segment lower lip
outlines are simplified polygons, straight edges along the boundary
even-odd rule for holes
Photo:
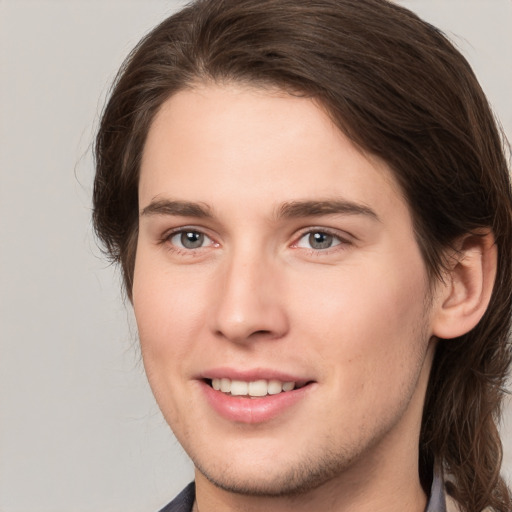
[[[205,382],[201,381],[201,386],[207,400],[212,408],[221,416],[229,421],[250,424],[262,423],[275,418],[306,397],[305,396],[310,390],[313,384],[309,384],[301,388],[273,395],[268,395],[264,397],[251,398],[232,396],[222,392],[214,390],[210,385]]]

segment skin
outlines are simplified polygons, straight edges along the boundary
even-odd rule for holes
[[[410,211],[389,168],[382,161],[360,152],[332,123],[324,111],[312,100],[245,86],[208,84],[181,91],[166,101],[152,122],[143,154],[139,187],[140,223],[134,278],[133,301],[147,377],[164,416],[196,466],[197,508],[202,511],[255,510],[423,511],[427,500],[418,478],[418,441],[424,397],[433,356],[435,327],[442,305],[438,290],[429,291],[427,272],[414,236]],[[241,370],[274,369],[307,378],[310,384],[299,401],[270,420],[253,424],[227,420],[211,408],[203,393],[201,377],[208,369],[223,367]],[[304,207],[283,215],[283,205],[303,201],[349,203],[344,211],[318,214]],[[182,245],[182,228],[203,237],[202,245],[191,249]],[[331,248],[311,246],[311,233],[330,234]]]

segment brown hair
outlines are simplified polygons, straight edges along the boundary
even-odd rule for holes
[[[383,0],[199,0],[164,21],[140,42],[121,68],[102,118],[95,148],[97,171],[94,192],[94,222],[97,233],[113,260],[121,263],[127,294],[131,293],[138,227],[138,179],[140,159],[149,127],[158,109],[170,95],[199,81],[237,81],[278,88],[316,99],[324,106],[338,126],[356,145],[382,158],[391,167],[410,206],[418,243],[432,279],[439,277],[445,251],[459,236],[485,228],[493,230],[499,251],[497,277],[490,305],[479,325],[462,337],[438,345],[426,398],[420,441],[421,472],[440,459],[455,479],[451,491],[467,512],[478,512],[489,505],[499,512],[511,511],[512,502],[508,488],[499,475],[502,451],[497,426],[511,356],[509,338],[512,307],[512,197],[510,179],[500,134],[485,97],[468,63],[441,32],[405,9]]]

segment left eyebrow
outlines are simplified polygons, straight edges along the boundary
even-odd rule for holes
[[[325,215],[334,215],[338,214],[349,215],[360,215],[372,218],[377,221],[381,221],[374,210],[364,205],[341,199],[334,200],[328,200],[316,201],[312,200],[304,201],[295,201],[283,203],[277,210],[277,218],[284,218],[318,217]]]

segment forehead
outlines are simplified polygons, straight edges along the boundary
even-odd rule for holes
[[[181,91],[169,98],[157,113],[149,131],[142,158],[139,194],[141,207],[161,195],[181,199],[216,203],[238,198],[240,208],[252,204],[261,208],[281,201],[340,197],[388,207],[397,202],[404,203],[399,187],[389,167],[380,159],[362,152],[338,129],[324,109],[313,99],[294,96],[278,90],[270,90],[235,84],[221,85],[203,85]],[[401,212],[408,215],[406,206]]]

